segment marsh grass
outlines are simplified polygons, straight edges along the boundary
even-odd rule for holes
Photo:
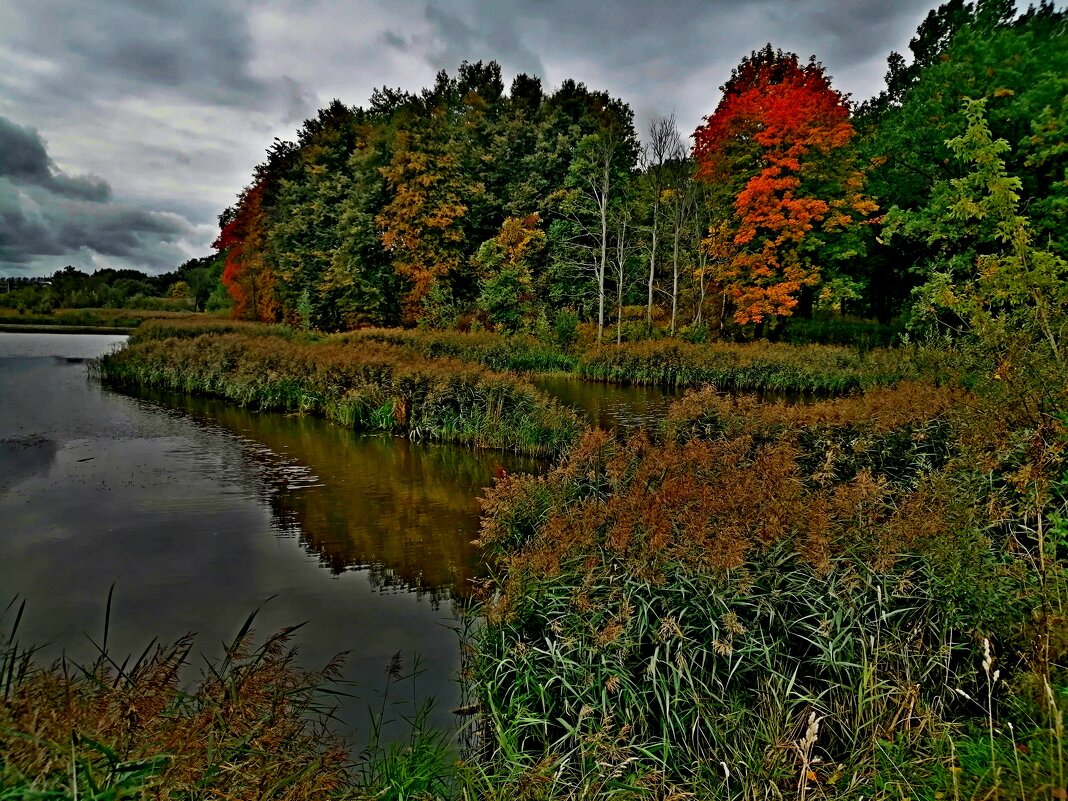
[[[508,336],[487,332],[470,332],[391,329],[365,329],[344,335],[344,340],[365,341],[401,346],[424,358],[431,359],[446,358],[472,362],[496,371],[533,372],[571,372],[576,364],[576,358],[559,350],[551,344],[527,335]]]
[[[583,353],[577,371],[583,378],[614,383],[650,384],[668,387],[698,387],[711,384],[724,391],[766,391],[823,394],[841,394],[864,388],[892,384],[911,374],[906,351],[885,349],[862,351],[835,346],[774,344],[763,342],[740,344],[727,343],[691,344],[674,340],[658,340],[594,348]]]
[[[1063,798],[1063,720],[1066,709],[1066,552],[1039,533],[1043,516],[1064,506],[1061,452],[1035,443],[1065,441],[1060,428],[1012,436],[1012,420],[960,391],[908,382],[858,396],[808,405],[764,404],[707,391],[689,396],[674,408],[661,443],[589,433],[547,476],[505,478],[487,498],[481,541],[495,556],[497,576],[480,605],[487,623],[472,637],[469,679],[483,711],[484,762],[492,775],[509,776],[515,797],[886,798]]]
[[[293,335],[276,336],[274,328],[241,326],[219,323],[206,332],[201,325],[174,336],[164,324],[150,327],[125,349],[102,357],[94,366],[103,380],[113,384],[143,386],[218,397],[252,408],[319,415],[356,430],[402,433],[416,439],[436,440],[543,456],[557,454],[574,441],[582,427],[575,414],[515,377],[459,361],[421,358],[401,348],[367,341],[328,340],[317,342]]]
[[[5,678],[0,707],[0,797],[13,799],[234,798],[316,799],[341,796],[352,788],[346,744],[328,725],[332,707],[322,689],[337,678],[339,659],[317,672],[298,668],[291,640],[295,628],[286,629],[255,647],[250,615],[220,660],[206,662],[198,682],[189,689],[182,684],[193,642],[189,636],[167,646],[150,643],[138,657],[117,662],[107,647],[107,622],[95,661],[81,666],[65,658],[45,668],[34,663],[31,650],[19,648],[16,637],[21,605],[0,659]]]

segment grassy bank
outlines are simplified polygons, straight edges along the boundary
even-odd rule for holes
[[[498,579],[481,607],[487,623],[473,637],[469,679],[483,711],[482,772],[494,776],[492,797],[579,798],[1060,798],[1065,787],[1064,726],[1068,703],[1067,638],[1068,554],[1065,549],[1065,429],[1048,417],[1038,427],[961,391],[911,382],[859,396],[805,406],[765,404],[704,391],[677,404],[659,444],[640,437],[625,443],[593,431],[546,477],[509,477],[487,500],[481,543],[496,554]]]
[[[193,321],[215,319],[209,315],[187,311],[154,311],[150,310],[93,308],[79,309],[59,309],[46,314],[21,312],[14,309],[0,308],[0,326],[7,330],[15,331],[22,328],[45,327],[54,327],[110,330],[114,329],[125,330],[136,328],[148,320]]]
[[[112,384],[158,388],[217,397],[256,409],[316,414],[360,431],[389,431],[426,439],[540,455],[555,455],[574,441],[582,427],[576,415],[515,378],[460,361],[422,359],[401,348],[367,341],[311,340],[280,328],[220,322],[188,324],[153,323],[141,330],[126,349],[99,359],[97,368],[102,379]]]
[[[885,349],[863,352],[839,346],[774,344],[761,342],[743,344],[727,343],[690,344],[675,340],[657,340],[590,349],[582,354],[576,371],[585,379],[616,383],[646,384],[668,387],[699,387],[709,383],[724,391],[789,392],[825,394],[841,394],[868,387],[891,384],[911,373],[905,350]]]

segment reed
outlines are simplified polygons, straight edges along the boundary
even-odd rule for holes
[[[865,353],[837,346],[772,344],[764,342],[741,344],[727,343],[691,344],[674,340],[658,340],[601,347],[586,351],[581,358],[577,370],[583,378],[614,383],[648,384],[672,387],[699,387],[710,383],[723,391],[738,391],[827,394],[841,394],[869,387],[892,384],[910,375],[909,360],[901,350],[875,350]]]
[[[346,743],[326,725],[330,710],[320,689],[337,677],[338,661],[317,672],[298,669],[291,644],[293,629],[283,630],[254,648],[251,615],[220,661],[208,662],[193,688],[183,688],[180,677],[187,669],[192,641],[188,637],[168,646],[150,644],[136,660],[117,661],[107,648],[107,625],[96,660],[83,666],[64,659],[47,668],[36,665],[16,643],[17,622],[0,656],[0,664],[9,669],[0,704],[0,797],[7,799],[242,798],[310,799],[352,797],[354,784],[348,772]]]
[[[102,357],[94,366],[103,380],[115,385],[138,386],[214,396],[256,409],[317,414],[356,430],[401,433],[413,438],[453,442],[481,448],[496,448],[534,455],[552,455],[562,452],[576,438],[582,427],[576,415],[518,379],[463,362],[444,359],[425,360],[397,347],[362,341],[329,340],[317,343],[294,336],[275,336],[272,329],[239,327],[236,331],[221,323],[205,333],[199,325],[173,337],[165,325],[152,326],[125,349]]]
[[[674,409],[662,444],[640,436],[627,443],[592,431],[545,477],[507,477],[487,497],[481,543],[495,555],[496,577],[479,606],[486,623],[472,635],[469,680],[480,704],[483,772],[511,788],[539,782],[545,797],[874,798],[932,797],[1060,798],[1066,689],[1064,618],[1068,587],[1068,554],[1035,536],[1035,502],[1062,509],[1063,491],[1034,493],[1039,471],[1064,476],[1062,462],[1038,464],[1033,444],[988,430],[1003,425],[974,395],[911,382],[857,396],[799,407],[728,398],[711,391],[691,395]],[[997,645],[997,668],[981,647],[984,638]],[[1010,722],[1024,744],[1014,752],[1008,734]]]
[[[575,367],[576,359],[547,343],[528,335],[506,336],[488,332],[470,332],[391,329],[365,329],[344,335],[343,339],[397,345],[428,359],[448,358],[476,363],[495,371],[534,372],[571,372]]]

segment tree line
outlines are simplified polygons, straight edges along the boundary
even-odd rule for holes
[[[858,106],[834,88],[822,65],[767,46],[744,58],[721,89],[717,104],[688,141],[671,117],[658,118],[640,138],[627,103],[569,79],[549,93],[535,76],[518,75],[506,90],[497,63],[462,63],[454,76],[440,71],[433,86],[417,93],[385,88],[375,91],[366,107],[350,107],[337,100],[304,123],[293,142],[276,140],[233,206],[222,213],[216,247],[226,263],[221,276],[240,317],[332,330],[387,324],[539,331],[565,313],[595,323],[598,338],[621,340],[654,326],[674,334],[720,329],[733,337],[774,336],[792,319],[832,314],[888,320],[930,309],[931,287],[946,273],[965,281],[1003,244],[993,220],[951,214],[956,185],[974,168],[947,144],[967,131],[964,100],[982,98],[992,140],[1003,140],[1006,175],[1019,180],[1019,207],[1035,240],[1056,257],[1068,256],[1063,222],[1068,205],[1068,58],[1066,13],[1046,1],[1019,14],[1008,0],[950,1],[930,13],[909,44],[912,60],[892,52],[883,92]],[[934,315],[952,319],[951,303]]]
[[[233,302],[221,281],[224,261],[220,255],[189,259],[176,269],[167,273],[153,274],[130,268],[101,268],[89,273],[69,265],[46,278],[14,277],[0,280],[0,307],[46,315],[56,309],[98,308],[215,311],[231,310]]]

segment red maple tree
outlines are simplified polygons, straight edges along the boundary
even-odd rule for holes
[[[801,286],[818,284],[821,268],[802,244],[812,230],[832,231],[854,224],[876,211],[876,205],[862,194],[864,181],[847,146],[855,135],[845,97],[832,88],[819,62],[800,65],[795,54],[772,51],[770,46],[747,57],[731,76],[718,107],[694,133],[697,176],[720,187],[720,218],[729,222],[732,257],[719,260],[715,278],[733,304],[733,319],[737,324],[760,323],[769,317],[789,317],[797,303]]]

